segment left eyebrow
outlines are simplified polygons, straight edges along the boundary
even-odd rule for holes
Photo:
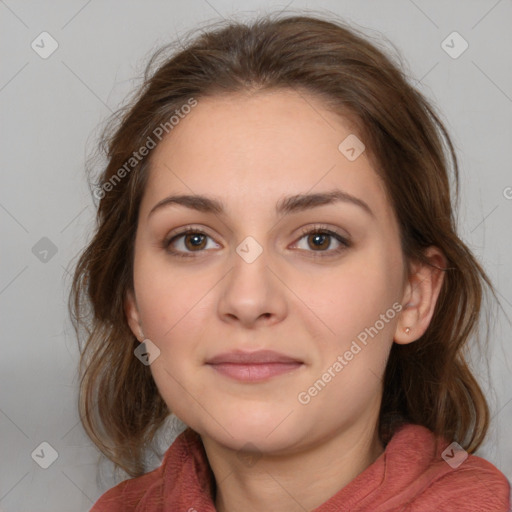
[[[362,208],[365,212],[374,217],[374,213],[365,201],[339,189],[326,192],[311,194],[300,194],[286,197],[278,202],[276,206],[276,213],[284,215],[338,202],[344,202],[353,204]]]
[[[300,194],[286,197],[278,201],[276,205],[276,213],[279,215],[285,215],[302,211],[338,202],[343,202],[355,205],[359,207],[374,218],[375,216],[368,204],[361,199],[338,189],[330,191],[312,194]],[[165,198],[157,203],[149,212],[148,217],[152,215],[155,211],[169,205],[176,204],[191,209],[206,213],[224,214],[225,210],[222,202],[216,199],[200,195],[174,195]]]

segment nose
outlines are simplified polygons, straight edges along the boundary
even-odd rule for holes
[[[283,283],[276,275],[276,269],[272,269],[268,266],[269,262],[264,249],[258,258],[250,263],[246,261],[236,253],[233,254],[233,268],[222,282],[223,286],[218,304],[218,313],[221,319],[225,322],[236,324],[252,329],[262,325],[273,325],[283,320],[286,316],[288,307],[285,294],[285,287]]]

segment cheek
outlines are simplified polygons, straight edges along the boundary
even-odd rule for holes
[[[172,266],[164,255],[156,257],[142,253],[134,265],[134,283],[139,311],[146,336],[164,342],[171,341],[184,325],[196,324],[198,326],[202,325],[200,316],[206,312],[204,306],[208,301],[208,293],[214,286],[216,281],[211,274],[205,269],[196,268],[194,272],[184,272],[176,265]]]
[[[374,249],[370,248],[353,255],[337,268],[332,268],[323,275],[317,275],[312,283],[311,277],[303,277],[303,296],[308,298],[306,302],[317,317],[309,315],[310,322],[323,322],[325,332],[332,334],[325,338],[339,340],[335,348],[340,349],[340,343],[349,345],[358,334],[378,322],[377,326],[384,336],[392,332],[397,312],[391,307],[399,300],[402,282],[401,263],[400,255],[376,244]],[[382,315],[386,316],[384,326],[379,321]]]
[[[165,258],[141,251],[140,257],[134,262],[134,282],[139,310],[145,337],[151,340],[158,348],[160,352],[150,368],[157,387],[170,408],[188,418],[186,410],[191,406],[190,398],[184,389],[196,396],[201,396],[200,379],[197,383],[194,378],[198,369],[203,363],[205,341],[211,339],[212,333],[208,332],[215,309],[215,286],[219,284],[220,277],[211,268],[196,266],[193,271],[185,271]]]
[[[377,399],[393,338],[399,308],[400,270],[392,258],[383,257],[379,250],[354,260],[317,282],[320,286],[307,288],[311,298],[310,307],[325,325],[322,336],[315,336],[318,359],[313,368],[313,376],[302,390],[310,396],[319,396],[311,401],[312,408],[307,411],[321,413],[325,422],[338,422],[340,411],[348,417],[356,417],[362,413]],[[310,333],[318,329],[318,318],[308,314]],[[337,404],[334,408],[325,404]]]
[[[190,399],[184,389],[193,391],[194,395],[198,395],[189,379],[195,372],[199,358],[200,340],[205,338],[200,335],[206,323],[204,318],[211,310],[211,299],[207,292],[213,288],[212,276],[208,279],[203,272],[181,272],[177,266],[172,267],[165,259],[142,253],[134,262],[134,283],[139,311],[145,337],[152,341],[161,351],[150,367],[156,385],[169,407],[181,417],[187,417],[187,411],[191,405]]]

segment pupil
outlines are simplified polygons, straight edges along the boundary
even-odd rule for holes
[[[323,234],[314,234],[316,235],[312,235],[313,240],[313,244],[314,244],[316,248],[325,248],[326,245],[328,245],[327,235]],[[327,244],[325,243],[326,241],[327,239]]]
[[[204,239],[203,241],[204,235],[200,234],[193,234],[188,236],[188,241],[192,247],[196,248],[201,246],[202,244],[203,246]]]

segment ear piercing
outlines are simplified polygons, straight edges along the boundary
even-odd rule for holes
[[[410,333],[411,329],[408,327],[405,328],[405,333],[408,334]]]

